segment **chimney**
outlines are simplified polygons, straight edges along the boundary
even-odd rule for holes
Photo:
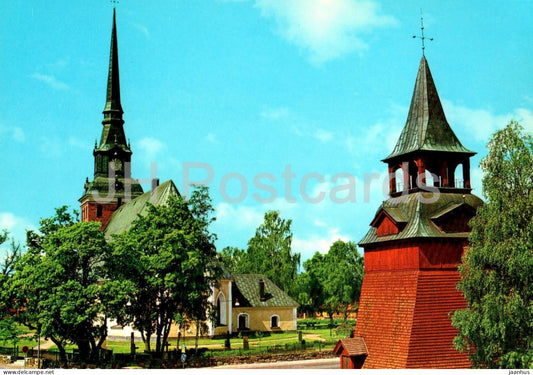
[[[260,301],[264,301],[266,300],[265,295],[265,284],[263,280],[261,278],[259,281],[259,285]]]
[[[151,182],[151,189],[152,191],[159,186],[160,181],[159,178],[153,178]]]

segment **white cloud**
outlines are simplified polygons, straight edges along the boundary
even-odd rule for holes
[[[349,153],[358,157],[364,157],[370,155],[376,156],[382,158],[389,154],[394,148],[401,132],[405,124],[405,119],[401,120],[401,117],[393,115],[390,118],[370,126],[360,127],[357,135],[349,134],[345,139],[345,146]],[[404,115],[407,116],[407,111]]]
[[[19,127],[14,127],[12,130],[12,135],[14,140],[21,143],[25,141],[25,134],[21,128]]]
[[[34,73],[31,77],[37,80],[46,84],[52,88],[56,90],[62,90],[60,91],[68,90],[71,88],[64,82],[57,80],[56,76],[36,73]]]
[[[55,136],[47,137],[49,136],[41,136],[39,144],[40,151],[44,154],[49,157],[58,157],[62,155],[64,148],[63,146],[64,144],[62,140]]]
[[[70,136],[68,140],[68,144],[73,147],[76,148],[84,150],[91,150],[92,146],[91,143],[85,141],[73,136]]]
[[[324,222],[317,219],[315,219],[313,223],[314,223],[315,226],[322,227],[326,227],[327,224]]]
[[[157,139],[149,137],[141,138],[137,143],[137,147],[144,153],[145,157],[149,162],[156,161],[155,159],[158,154],[166,150],[166,146],[164,143]]]
[[[263,222],[264,212],[260,207],[256,207],[241,205],[233,205],[225,202],[221,202],[216,207],[216,225],[236,227],[238,229],[253,229]]]
[[[141,24],[135,23],[133,26],[137,29],[142,33],[148,38],[150,35],[148,30],[147,27]]]
[[[316,234],[312,234],[306,238],[300,238],[296,236],[293,237],[292,248],[293,253],[298,253],[302,254],[302,258],[305,259],[312,256],[317,251],[323,254],[327,253],[334,242],[338,240],[347,241],[351,240],[349,236],[339,233],[339,228],[330,228],[324,236],[321,236]]]
[[[7,230],[10,234],[15,240],[17,242],[24,244],[26,237],[26,229],[36,230],[36,228],[33,224],[23,217],[19,217],[10,212],[0,212],[0,230]]]
[[[533,133],[533,112],[525,108],[520,108],[514,109],[512,113],[496,114],[487,109],[475,109],[455,104],[451,101],[443,99],[442,102],[448,121],[453,128],[463,128],[473,138],[478,141],[487,142],[495,131],[503,128],[513,119],[518,121],[528,132]]]
[[[261,117],[271,120],[275,120],[284,119],[288,118],[290,114],[290,110],[288,108],[284,107],[280,107],[278,108],[273,108],[265,110],[261,112]]]
[[[11,127],[0,125],[0,136],[4,135],[5,134],[6,135],[15,141],[21,143],[25,142],[26,138],[24,131],[19,127],[15,126]]]
[[[218,141],[215,134],[211,133],[208,133],[205,138],[208,142],[215,144],[219,142]]]
[[[320,63],[331,60],[353,51],[366,49],[368,46],[361,36],[363,32],[366,32],[375,27],[395,25],[397,21],[391,16],[381,14],[379,4],[373,1],[365,0],[255,0],[255,6],[260,9],[261,13],[264,17],[273,18],[277,21],[282,36],[291,43],[296,45],[308,51],[313,62]]]
[[[313,136],[317,139],[324,143],[330,141],[332,138],[333,140],[333,135],[331,132],[321,129],[319,129],[315,131]]]

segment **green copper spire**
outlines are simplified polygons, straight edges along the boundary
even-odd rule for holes
[[[106,104],[103,112],[104,116],[102,123],[103,127],[99,145],[95,148],[94,153],[96,159],[95,168],[95,176],[107,176],[109,172],[108,163],[114,160],[118,160],[123,165],[130,162],[132,153],[130,148],[127,143],[123,125],[124,125],[123,114],[120,98],[119,66],[118,59],[118,47],[116,21],[116,13],[114,8],[113,13],[113,18],[109,64],[107,87],[107,93]],[[123,175],[124,169],[119,173]]]
[[[103,112],[104,116],[102,133],[99,146],[97,147],[97,151],[105,151],[116,147],[121,148],[124,153],[132,154],[127,144],[123,127],[124,121],[122,116],[123,114],[120,97],[120,87],[119,74],[118,51],[117,32],[116,23],[116,13],[114,8],[113,13],[113,18],[109,64],[107,87],[106,105]]]
[[[465,148],[454,133],[447,121],[427,62],[425,56],[422,56],[418,71],[417,77],[406,124],[393,151],[384,161],[386,162],[396,157],[417,151],[434,151],[453,152],[471,154],[475,153]]]
[[[118,62],[118,48],[116,26],[116,13],[114,8],[113,13],[113,21],[111,39],[109,67],[107,89],[107,98],[104,110],[104,114],[114,116],[121,118],[123,112],[120,99],[119,65]]]

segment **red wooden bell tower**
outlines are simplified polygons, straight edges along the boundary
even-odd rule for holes
[[[420,63],[408,117],[404,128],[392,153],[382,161],[388,164],[389,176],[389,199],[382,204],[373,220],[369,231],[359,244],[364,249],[365,269],[355,334],[364,340],[369,353],[362,368],[470,368],[467,356],[455,350],[452,343],[456,330],[451,324],[450,313],[467,305],[456,287],[460,277],[457,268],[468,240],[469,229],[467,224],[483,201],[471,193],[469,159],[474,153],[463,147],[447,122],[426,58],[423,56]],[[462,166],[462,175],[457,174],[457,166]]]

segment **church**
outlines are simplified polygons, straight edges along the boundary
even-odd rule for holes
[[[179,192],[172,179],[160,184],[158,179],[152,180],[151,191],[145,192],[138,180],[131,177],[131,146],[126,140],[120,92],[116,14],[114,9],[113,18],[106,100],[103,112],[102,131],[100,141],[94,148],[94,175],[92,180],[86,179],[83,194],[80,200],[82,221],[100,221],[107,241],[112,241],[112,235],[126,232],[138,216],[147,214],[148,203],[155,205],[165,205],[170,196],[180,196]],[[267,278],[259,274],[232,275],[226,272],[208,298],[217,308],[217,320],[206,322],[209,337],[242,331],[296,331],[296,311],[298,304],[282,290]],[[108,337],[130,337],[132,327],[122,327],[110,322]],[[178,326],[171,328],[171,336],[177,335]],[[197,327],[191,327],[190,333],[194,333]]]
[[[466,308],[466,302],[455,286],[461,277],[457,268],[468,242],[469,229],[468,223],[482,203],[481,199],[471,193],[469,158],[476,154],[463,146],[447,122],[425,55],[420,62],[406,123],[392,152],[382,161],[388,165],[389,179],[389,197],[377,210],[369,231],[359,244],[364,250],[365,268],[354,340],[360,343],[358,353],[350,353],[359,358],[353,362],[365,369],[380,368],[469,368],[468,354],[456,351],[452,342],[457,333],[451,322],[451,315],[455,310]]]

